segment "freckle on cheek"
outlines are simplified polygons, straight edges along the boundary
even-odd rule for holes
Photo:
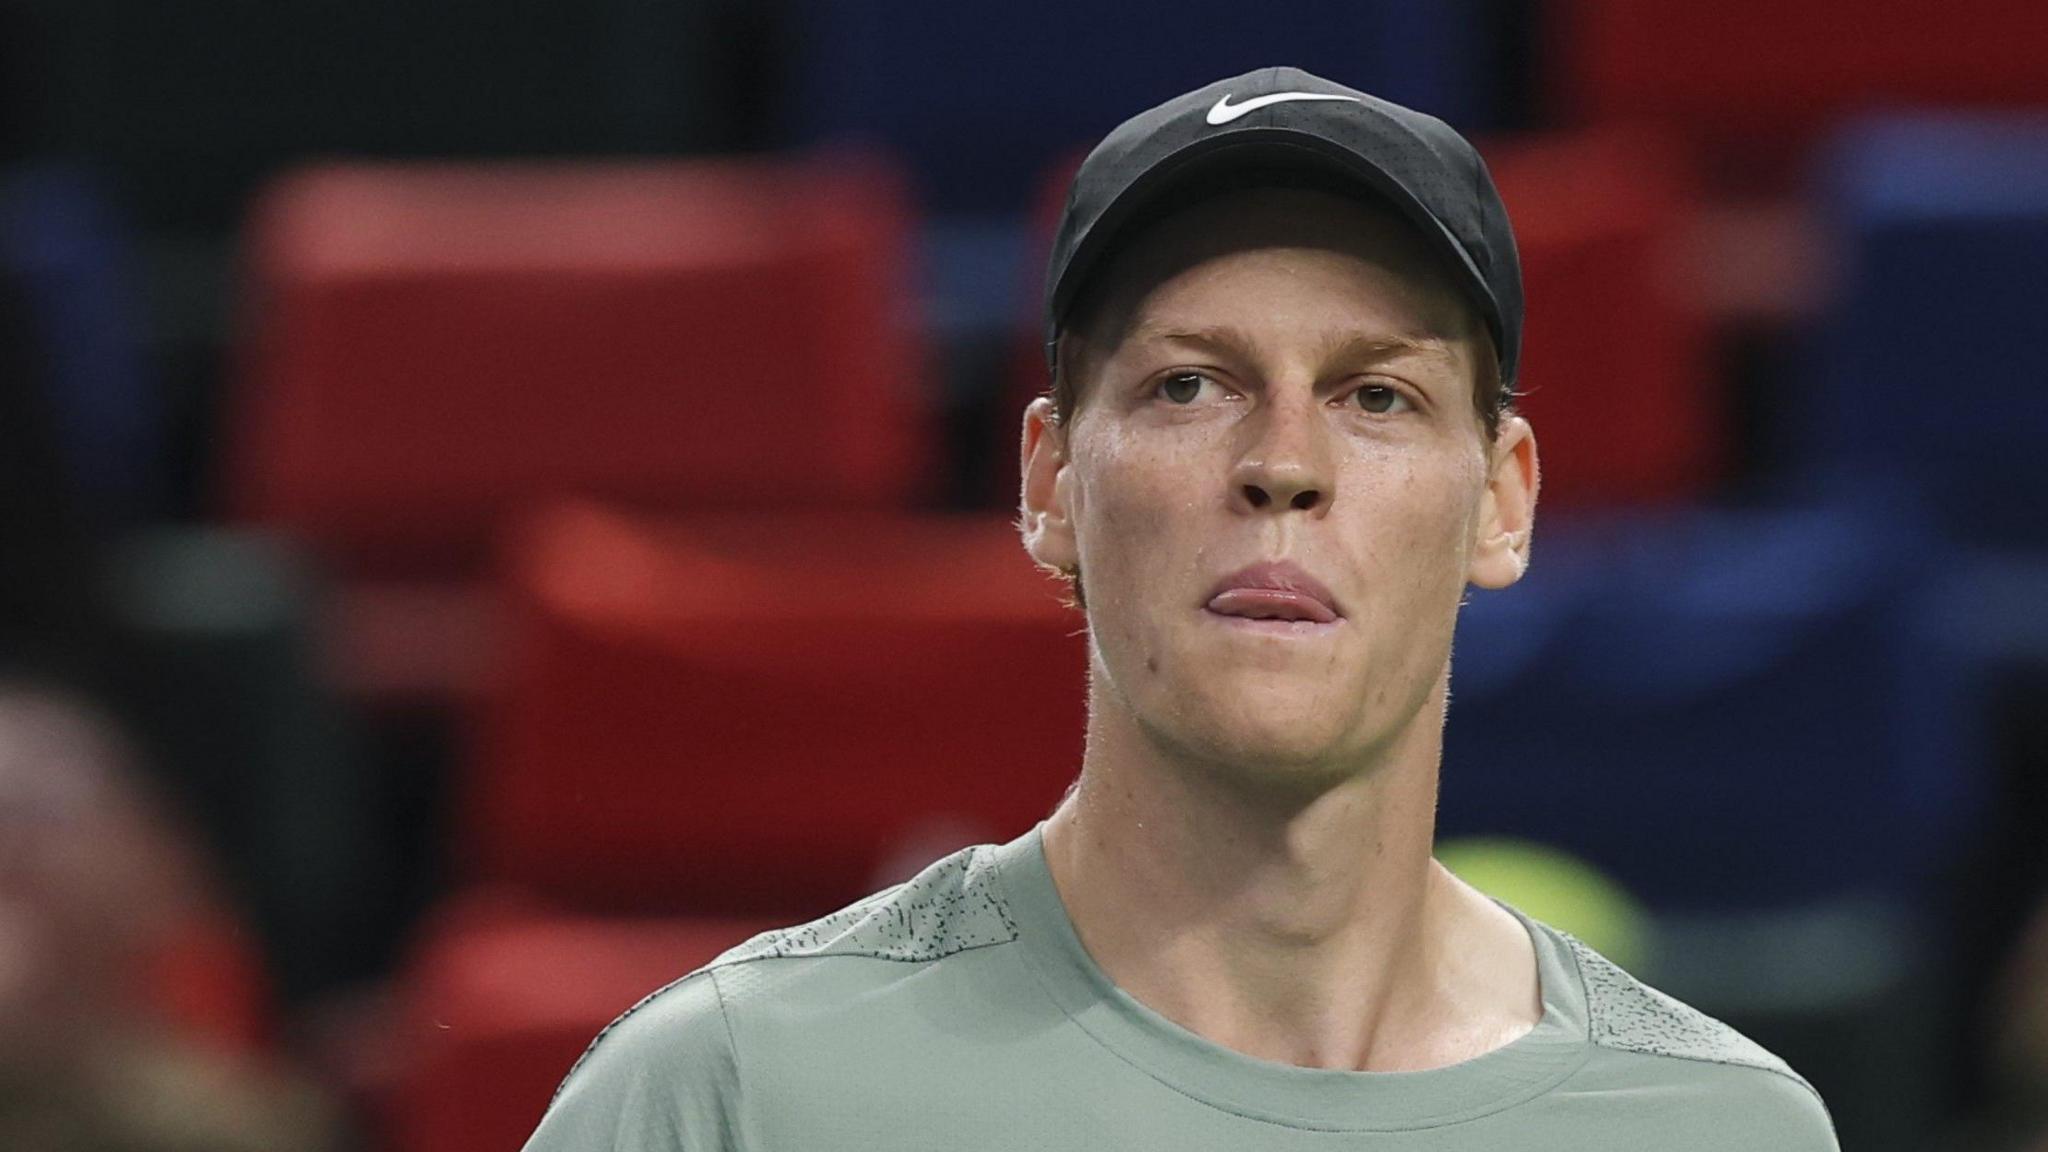
[[[1145,665],[1147,672],[1157,674],[1160,667],[1158,659],[1156,655],[1148,653],[1145,659]]]

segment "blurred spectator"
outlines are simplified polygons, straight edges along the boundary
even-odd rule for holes
[[[0,275],[0,641],[0,1147],[12,1152],[288,1152],[333,1147],[331,1112],[316,1092],[265,1066],[257,1055],[268,1020],[261,962],[186,833],[133,775],[134,759],[112,720],[93,704],[117,685],[119,631],[100,592],[103,544],[81,515],[61,461],[45,382],[46,352],[29,321],[22,286]]]
[[[317,1093],[248,1055],[236,1055],[169,1026],[156,1000],[152,961],[191,924],[215,913],[204,869],[177,826],[129,774],[128,754],[108,721],[72,696],[20,684],[0,685],[0,1146],[15,1152],[307,1152],[336,1146],[331,1113]]]

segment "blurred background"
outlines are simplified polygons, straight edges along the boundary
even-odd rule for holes
[[[1461,627],[1440,824],[1447,863],[1782,1054],[1824,1092],[1846,1149],[2048,1150],[2048,406],[2048,7],[2026,0],[1509,0],[968,4],[915,0],[0,0],[0,1146],[28,1149],[516,1149],[582,1045],[617,1011],[758,929],[821,915],[964,844],[1012,838],[1051,809],[1080,760],[1084,642],[1012,529],[1020,409],[1047,384],[1038,338],[1042,261],[1071,166],[1120,118],[1212,79],[1283,62],[1437,113],[1480,143],[1518,228],[1530,297],[1522,401],[1544,444],[1543,530],[1529,581],[1470,601]]]

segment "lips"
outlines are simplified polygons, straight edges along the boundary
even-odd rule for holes
[[[1206,606],[1209,611],[1222,615],[1257,620],[1302,621],[1329,624],[1341,618],[1342,612],[1328,589],[1297,565],[1285,561],[1256,564],[1226,576],[1213,590]]]

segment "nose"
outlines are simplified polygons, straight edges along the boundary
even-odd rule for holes
[[[1330,434],[1313,402],[1303,405],[1270,395],[1263,409],[1241,424],[1250,438],[1234,465],[1232,478],[1233,502],[1242,510],[1296,510],[1323,515],[1334,498],[1334,463],[1328,438]]]

